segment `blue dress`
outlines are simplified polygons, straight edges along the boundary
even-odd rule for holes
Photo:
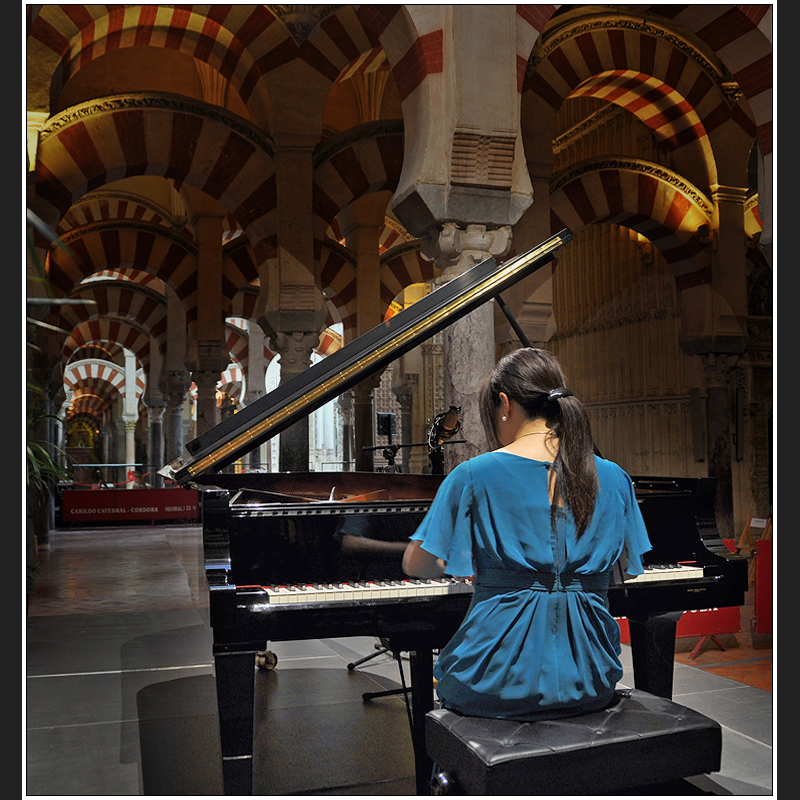
[[[475,576],[474,594],[463,624],[437,658],[434,673],[441,705],[467,715],[528,721],[583,713],[605,707],[612,700],[615,686],[622,674],[619,626],[607,611],[605,590],[610,570],[625,552],[628,575],[642,574],[641,555],[651,548],[630,478],[617,464],[597,457],[599,492],[592,520],[579,540],[570,515],[559,509],[556,531],[552,531],[548,490],[549,463],[504,452],[489,452],[458,465],[443,481],[428,512],[412,539],[419,540],[423,549],[447,562],[447,575]]]

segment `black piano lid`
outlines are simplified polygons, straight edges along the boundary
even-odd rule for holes
[[[209,471],[218,471],[334,398],[546,264],[553,260],[555,251],[573,238],[566,228],[524,254],[498,266],[492,258],[487,259],[361,336],[191,441],[186,446],[187,454],[159,470],[159,474],[181,484]]]

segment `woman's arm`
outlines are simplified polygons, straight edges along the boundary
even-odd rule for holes
[[[404,572],[409,576],[421,578],[436,578],[442,576],[445,572],[445,564],[443,560],[424,550],[419,540],[411,540],[405,550],[402,564]]]

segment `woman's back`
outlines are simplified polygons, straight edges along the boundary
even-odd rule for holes
[[[548,485],[549,463],[505,452],[490,452],[457,466],[443,484],[423,524],[413,538],[422,541],[425,549],[446,561],[449,575],[476,575],[473,601],[463,625],[440,655],[435,670],[442,704],[466,714],[517,719],[538,719],[593,710],[607,705],[622,674],[618,625],[606,611],[605,596],[609,572],[626,547],[631,572],[641,572],[640,555],[650,548],[628,476],[614,463],[597,458],[599,493],[591,523],[579,538],[570,514],[560,508],[552,526]]]

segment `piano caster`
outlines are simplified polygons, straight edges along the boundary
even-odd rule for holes
[[[458,787],[453,784],[446,772],[436,771],[433,776],[430,783],[430,794],[436,796],[442,796],[455,794],[459,793]]]
[[[276,666],[278,660],[276,654],[269,650],[265,650],[256,652],[256,665],[258,669],[273,670]]]

